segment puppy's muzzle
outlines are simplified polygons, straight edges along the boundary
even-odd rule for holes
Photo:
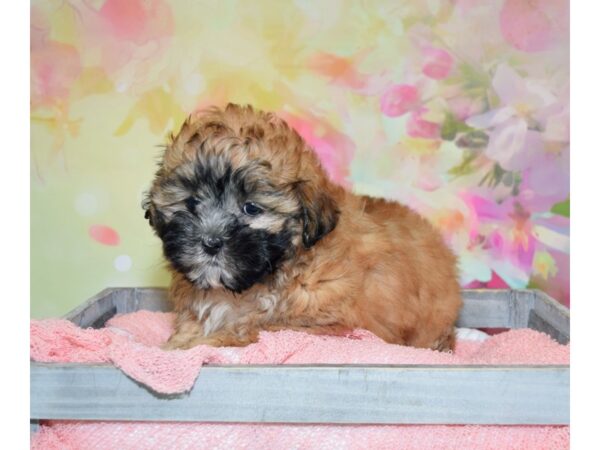
[[[224,244],[223,239],[215,236],[208,236],[203,238],[202,239],[202,246],[205,252],[210,255],[213,256],[217,254],[220,251]]]

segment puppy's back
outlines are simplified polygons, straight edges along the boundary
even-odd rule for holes
[[[425,219],[409,208],[393,201],[365,196],[354,196],[354,201],[362,205],[363,215],[356,215],[354,222],[362,222],[354,232],[361,237],[359,241],[365,244],[356,246],[357,260],[362,260],[365,273],[362,294],[357,300],[361,313],[362,325],[371,330],[376,330],[389,341],[421,347],[428,347],[445,350],[453,347],[453,327],[462,303],[455,256],[445,243],[440,233]]]

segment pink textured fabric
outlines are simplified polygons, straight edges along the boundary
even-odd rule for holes
[[[501,450],[556,450],[569,448],[569,427],[521,426],[502,427],[498,426],[428,426],[368,425],[352,426],[318,425],[230,424],[164,423],[53,422],[42,427],[32,441],[31,449],[38,450],[168,450],[203,449],[218,450],[267,449],[278,450],[282,449],[323,450],[335,449],[354,450]]]
[[[316,336],[293,331],[267,332],[261,333],[259,342],[243,348],[218,348],[199,346],[190,350],[165,352],[157,347],[171,335],[174,317],[171,313],[140,312],[117,316],[109,321],[103,330],[82,329],[64,320],[31,320],[30,352],[32,360],[47,362],[112,363],[131,377],[161,393],[179,393],[191,389],[202,365],[210,363],[235,364],[363,363],[394,364],[569,364],[569,346],[559,344],[544,334],[529,330],[514,330],[493,336],[483,342],[458,341],[456,351],[452,354],[388,344],[366,330],[356,330],[346,336]],[[431,449],[497,448],[550,449],[568,448],[569,427],[434,426],[381,426],[289,425],[149,423],[53,422],[43,425],[32,441],[32,449],[59,449],[100,448],[105,449],[256,448]]]
[[[31,320],[30,359],[45,362],[112,363],[133,378],[160,393],[173,394],[190,390],[203,364],[211,363],[226,364],[299,364],[304,363],[357,364],[361,363],[398,364],[569,364],[569,346],[559,344],[544,334],[527,329],[515,330],[493,336],[483,342],[459,341],[454,354],[388,344],[366,330],[356,330],[346,336],[317,336],[294,331],[261,332],[259,342],[242,348],[216,348],[208,346],[199,346],[189,350],[163,351],[157,347],[167,340],[173,328],[174,314],[140,311],[135,313],[117,316],[109,321],[106,328],[97,330],[80,328],[65,320]]]

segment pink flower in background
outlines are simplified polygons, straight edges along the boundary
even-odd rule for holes
[[[509,244],[502,255],[507,260],[512,261],[515,266],[529,273],[532,268],[534,256],[537,246],[537,241],[532,233],[532,225],[530,221],[526,221],[521,223],[516,222],[514,228],[510,229],[510,237]]]
[[[488,199],[478,193],[462,192],[459,196],[463,201],[469,212],[466,223],[468,224],[469,239],[473,242],[479,242],[482,228],[487,224],[500,224],[508,222],[510,213],[513,209],[511,203],[507,201],[502,203],[498,203]],[[503,237],[500,235],[494,237],[491,242],[497,249],[503,244]]]
[[[438,139],[440,136],[440,124],[428,121],[423,118],[423,115],[427,112],[423,107],[417,111],[412,112],[406,125],[407,134],[413,138]]]
[[[299,133],[303,139],[315,150],[323,166],[333,181],[348,187],[350,186],[348,179],[350,166],[355,150],[355,146],[351,139],[326,124],[324,120],[313,116],[309,116],[308,120],[285,112],[281,112],[277,114]]]
[[[380,109],[386,116],[393,117],[397,117],[402,115],[419,106],[420,102],[420,95],[418,90],[414,85],[406,84],[398,84],[392,86],[386,90],[380,100]]]
[[[117,89],[120,93],[133,86],[139,92],[167,81],[166,74],[157,71],[157,64],[161,56],[164,55],[170,45],[175,26],[170,4],[163,0],[107,0],[101,3],[74,1],[69,2],[69,6],[77,17],[76,24],[78,47],[86,57],[85,64],[89,67],[97,67],[103,71],[111,82],[115,83]]]
[[[45,106],[50,106],[67,100],[70,94],[72,86],[82,71],[82,67],[79,54],[73,46],[54,41],[47,41],[36,44],[31,51],[31,87],[32,107]]]
[[[458,95],[455,97],[451,97],[446,100],[449,109],[458,120],[465,121],[469,117],[478,114],[484,110],[484,101],[480,98],[473,98],[463,95]]]
[[[145,44],[150,41],[170,36],[173,32],[174,26],[171,11],[167,3],[162,0],[106,0],[99,11],[99,15],[114,37],[120,40],[132,41],[139,45]]]
[[[102,225],[92,225],[88,231],[91,238],[96,241],[104,245],[111,246],[117,246],[120,242],[120,238],[118,233],[112,228],[108,226]]]
[[[494,202],[477,195],[465,192],[461,195],[472,216],[467,219],[467,223],[472,227],[469,232],[470,244],[465,250],[467,255],[463,262],[463,270],[471,273],[465,279],[485,280],[490,273],[472,265],[481,264],[500,275],[500,277],[513,287],[524,287],[531,271],[535,252],[539,245],[532,231],[531,215],[519,205],[518,200],[507,200],[501,203]]]
[[[488,236],[486,241],[489,248],[491,248],[496,255],[500,255],[503,253],[505,246],[505,239],[502,234],[499,230],[496,230]]]
[[[422,68],[423,73],[430,78],[437,80],[441,80],[448,77],[454,66],[454,59],[447,51],[439,48],[430,47],[424,50],[423,54],[425,61]]]
[[[468,279],[482,280],[481,271],[472,265],[476,261],[496,272],[513,287],[523,287],[533,272],[536,255],[540,252],[553,251],[569,253],[569,241],[568,218],[554,215],[539,215],[547,212],[558,197],[551,198],[543,192],[539,193],[532,190],[529,186],[529,174],[524,174],[522,186],[518,195],[499,202],[491,200],[485,197],[487,189],[481,188],[479,194],[473,190],[462,193],[461,197],[470,212],[465,221],[469,226],[470,245],[466,249],[472,257],[465,260],[471,262],[464,267],[470,272]]]
[[[561,41],[568,40],[569,26],[569,0],[506,0],[500,13],[500,26],[503,37],[517,49],[527,52],[536,52],[546,50]]]

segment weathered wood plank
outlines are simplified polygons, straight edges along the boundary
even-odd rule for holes
[[[554,301],[544,294],[529,290],[463,290],[464,306],[459,317],[457,326],[473,328],[523,328],[530,325],[530,311],[535,307],[541,310],[542,317],[552,326],[556,325],[561,327],[560,332],[564,334],[564,320],[554,321],[545,319],[551,312],[547,312],[549,302],[551,308]],[[103,291],[69,314],[66,318],[83,327],[101,324],[103,314],[132,312],[141,309],[156,311],[169,311],[171,307],[167,300],[165,288],[111,288]],[[565,318],[568,324],[568,309]]]
[[[141,305],[146,309],[154,311],[169,311],[172,309],[172,305],[168,302],[166,289],[148,288],[136,288],[136,297]]]
[[[185,395],[168,397],[155,395],[113,367],[47,364],[33,364],[31,368],[31,417],[55,419],[231,422],[409,424],[569,424],[569,366],[322,366],[208,366],[203,368],[193,390]]]
[[[114,292],[121,289],[115,288],[108,288],[103,290],[64,316],[64,318],[83,328],[89,328],[87,327],[98,328],[104,326],[105,321],[117,313],[113,298]]]
[[[548,334],[562,344],[569,342],[570,338],[570,311],[564,306],[541,291],[535,291],[534,303],[528,318],[528,326],[533,329],[544,332]]]
[[[527,319],[531,308],[533,304],[533,292],[522,290],[463,290],[462,293],[464,304],[456,326],[471,328],[523,328],[527,327]]]
[[[133,312],[142,309],[154,311],[168,311],[172,308],[167,300],[166,291],[164,288],[107,288],[64,316],[64,318],[74,323],[83,328],[89,327],[96,328],[102,327],[106,321],[116,314],[120,314]]]
[[[456,326],[472,328],[523,328],[528,327],[545,332],[562,343],[569,342],[569,310],[542,292],[533,290],[462,290],[464,305]],[[103,291],[67,315],[66,318],[83,327],[100,327],[115,314],[127,313],[143,309],[155,311],[168,311],[172,308],[167,299],[166,290],[162,288],[110,288]]]

